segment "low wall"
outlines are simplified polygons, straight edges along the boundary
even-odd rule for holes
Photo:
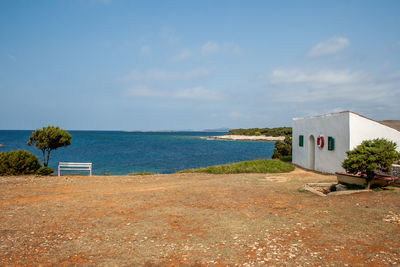
[[[392,166],[392,171],[391,176],[400,177],[400,165],[394,164]]]
[[[393,163],[392,168],[391,176],[396,177],[400,177],[400,165],[394,164]],[[400,179],[398,179],[396,183],[398,187],[399,185],[400,187]]]

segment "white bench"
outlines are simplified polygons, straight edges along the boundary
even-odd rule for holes
[[[65,162],[59,162],[58,169],[58,176],[60,176],[60,172],[61,170],[78,171],[89,171],[89,174],[91,177],[92,173],[92,163],[83,163]]]

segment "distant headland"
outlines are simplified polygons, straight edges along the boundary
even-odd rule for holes
[[[258,136],[238,135],[224,135],[222,136],[211,136],[206,138],[208,139],[223,140],[242,141],[284,141],[285,137],[286,136]]]
[[[227,135],[219,136],[211,136],[207,139],[223,140],[244,141],[284,141],[286,136],[291,136],[292,132],[292,127],[280,127],[276,128],[261,128],[239,129],[230,129]]]

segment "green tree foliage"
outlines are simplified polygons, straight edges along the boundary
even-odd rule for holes
[[[32,133],[28,142],[27,143],[29,146],[34,145],[38,149],[42,151],[43,155],[43,162],[44,168],[48,166],[50,156],[50,152],[60,147],[67,146],[71,144],[71,136],[68,132],[57,127],[52,126],[48,126],[41,129],[37,129]],[[47,161],[46,158],[46,151],[47,153]]]
[[[364,141],[358,146],[352,150],[346,152],[348,157],[347,159],[343,161],[342,166],[347,172],[355,174],[359,172],[367,176],[367,188],[370,189],[371,182],[374,178],[377,171],[386,172],[390,172],[392,168],[393,163],[400,158],[400,154],[396,150],[396,143],[383,139],[376,139]]]
[[[279,127],[277,128],[260,128],[240,129],[233,129],[229,131],[228,135],[242,135],[253,136],[257,135],[257,131],[260,135],[271,136],[275,136],[273,137],[279,136],[283,136],[292,135],[292,128],[290,127]]]
[[[276,141],[275,143],[275,147],[274,149],[272,158],[275,158],[280,159],[285,157],[285,159],[288,159],[288,157],[291,157],[292,153],[292,136],[288,135],[287,135],[282,143],[282,141]]]
[[[19,151],[14,151],[0,152],[0,175],[17,175],[34,174],[41,166],[37,156],[25,150],[17,150]]]

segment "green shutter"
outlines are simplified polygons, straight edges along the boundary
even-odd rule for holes
[[[301,135],[299,137],[299,146],[302,147],[303,147],[304,143],[304,137],[305,136]]]
[[[333,151],[335,148],[335,139],[333,137],[329,136],[328,139],[328,150]]]

